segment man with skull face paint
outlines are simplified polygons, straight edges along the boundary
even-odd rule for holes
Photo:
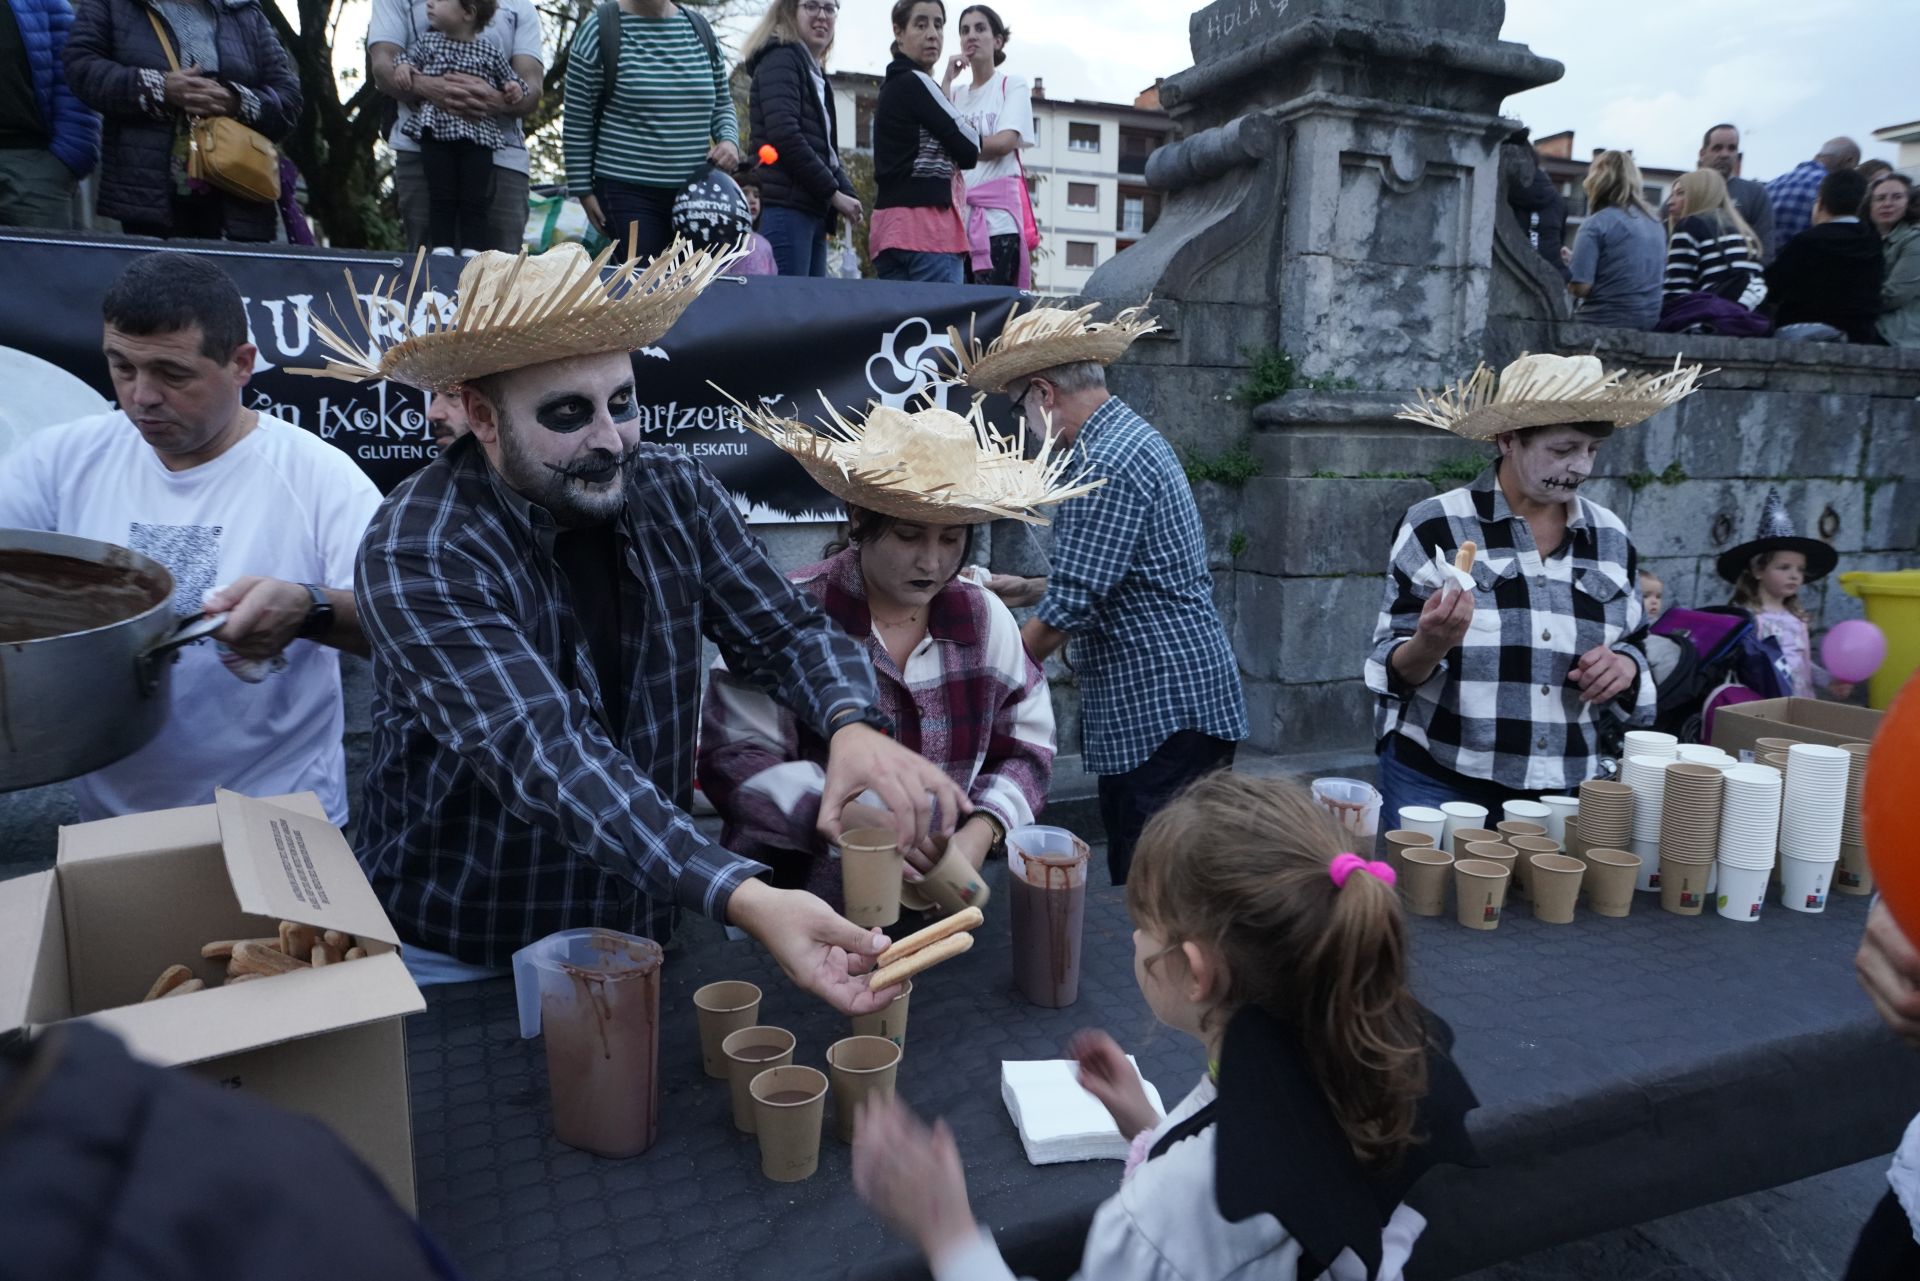
[[[1580,494],[1602,445],[1615,429],[1637,424],[1692,392],[1698,366],[1647,379],[1607,375],[1594,357],[1523,356],[1495,377],[1483,366],[1468,381],[1409,407],[1398,416],[1498,445],[1498,458],[1470,484],[1419,502],[1408,511],[1394,542],[1383,609],[1364,672],[1375,695],[1383,829],[1396,826],[1400,807],[1463,800],[1496,809],[1507,800],[1571,791],[1600,772],[1600,716],[1613,716],[1630,724],[1650,721],[1655,705],[1654,683],[1641,648],[1647,622],[1637,586],[1638,556],[1619,517]],[[1468,542],[1480,550],[1463,580],[1448,568]]]
[[[704,636],[830,746],[818,823],[829,840],[838,837],[845,802],[871,789],[888,807],[903,847],[948,830],[973,807],[948,776],[886,736],[867,657],[773,567],[718,483],[682,452],[641,442],[630,350],[656,342],[693,298],[737,256],[676,249],[600,280],[601,261],[570,244],[529,259],[482,253],[461,272],[459,324],[409,334],[368,364],[368,345],[322,334],[342,358],[324,372],[348,378],[386,377],[435,390],[459,387],[471,432],[400,486],[380,509],[359,554],[359,598],[375,660],[374,743],[357,850],[424,983],[498,974],[518,948],[560,929],[597,925],[665,941],[682,907],[737,926],[763,943],[797,984],[850,1013],[884,1007],[897,990],[869,991],[863,973],[888,940],[845,921],[817,897],[754,879],[767,868],[709,842],[689,819]]]

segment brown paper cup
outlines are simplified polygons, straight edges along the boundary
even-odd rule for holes
[[[1681,863],[1663,856],[1660,861],[1660,893],[1662,909],[1681,915],[1699,915],[1709,900],[1706,890],[1708,877],[1713,869],[1712,863]]]
[[[880,1037],[888,1040],[899,1047],[904,1048],[910,997],[914,988],[910,979],[904,984],[900,993],[889,1005],[874,1013],[852,1016],[851,1023],[853,1035]]]
[[[708,1077],[724,1080],[729,1077],[723,1043],[728,1034],[756,1024],[762,992],[755,984],[742,981],[723,981],[706,985],[696,991],[693,1000],[697,1013],[703,1068]]]
[[[1786,752],[1800,740],[1774,736],[1758,737],[1755,741],[1755,749],[1764,752]]]
[[[1520,898],[1531,900],[1533,893],[1533,873],[1532,856],[1540,854],[1562,854],[1562,847],[1549,837],[1518,835],[1508,837],[1507,844],[1517,852],[1517,859],[1514,871],[1515,882],[1514,891]]]
[[[844,833],[840,845],[842,866],[844,915],[857,925],[868,928],[892,925],[899,919],[905,862],[897,847],[894,834],[883,829],[867,828]]]
[[[1566,819],[1564,826],[1565,835],[1564,852],[1569,856],[1585,863],[1585,843],[1579,834],[1577,816]]]
[[[1518,852],[1507,844],[1498,842],[1473,842],[1466,847],[1464,858],[1480,860],[1496,864],[1512,875],[1517,862]],[[1456,863],[1463,861],[1461,857],[1456,857]]]
[[[1497,928],[1510,877],[1507,868],[1478,858],[1455,862],[1453,866],[1456,896],[1456,916],[1460,924],[1471,929],[1489,931]]]
[[[891,1098],[894,1093],[898,1066],[902,1055],[901,1047],[881,1037],[856,1036],[841,1040],[830,1047],[827,1054],[828,1072],[833,1094],[837,1138],[848,1143],[852,1142],[855,1118],[862,1102],[869,1098]]]
[[[1642,860],[1630,851],[1600,847],[1587,850],[1587,872],[1583,882],[1590,910],[1599,915],[1619,918],[1629,914]]]
[[[1446,889],[1454,860],[1453,856],[1439,850],[1414,847],[1404,851],[1400,884],[1407,910],[1413,914],[1432,917],[1442,915],[1445,905]]]
[[[790,1065],[765,1070],[754,1077],[750,1087],[755,1109],[755,1124],[760,1146],[763,1174],[778,1182],[796,1182],[812,1176],[817,1168],[828,1079],[815,1068]]]
[[[1535,853],[1526,860],[1532,865],[1533,908],[1536,919],[1546,923],[1560,924],[1571,923],[1586,868],[1579,860],[1560,854]]]
[[[931,901],[938,912],[943,915],[959,912],[969,906],[985,907],[990,897],[990,891],[979,871],[959,852],[949,850],[916,887],[923,897]]]
[[[1383,838],[1385,859],[1399,877],[1404,872],[1403,852],[1409,848],[1435,848],[1435,839],[1429,834],[1408,829],[1395,829],[1386,832]]]
[[[1857,896],[1871,895],[1874,888],[1873,874],[1863,844],[1843,842],[1840,848],[1840,858],[1832,879],[1831,888],[1834,892]]]
[[[1522,820],[1510,820],[1496,824],[1496,829],[1504,839],[1519,836],[1528,836],[1543,837],[1547,835],[1547,829],[1540,824]]]
[[[1452,854],[1455,859],[1467,857],[1466,848],[1471,843],[1501,843],[1501,834],[1494,830],[1482,828],[1459,828],[1452,835]]]
[[[722,1048],[728,1062],[728,1074],[734,1127],[744,1133],[755,1133],[754,1108],[749,1087],[753,1078],[762,1071],[791,1064],[796,1044],[794,1035],[784,1029],[770,1026],[753,1026],[731,1033],[724,1039]]]

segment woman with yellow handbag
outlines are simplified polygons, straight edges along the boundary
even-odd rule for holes
[[[96,208],[99,214],[118,219],[129,234],[264,242],[275,238],[279,224],[278,143],[290,133],[303,105],[297,76],[257,0],[79,0],[64,59],[67,78],[75,94],[104,117],[103,157]]]

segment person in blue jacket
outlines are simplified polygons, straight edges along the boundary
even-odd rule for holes
[[[74,188],[98,163],[101,127],[99,117],[76,97],[67,84],[61,60],[74,16],[68,0],[5,0],[0,5],[0,224],[62,230],[73,226]]]

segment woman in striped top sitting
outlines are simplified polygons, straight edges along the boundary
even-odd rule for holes
[[[1669,300],[1707,292],[1751,310],[1766,298],[1759,238],[1731,202],[1724,177],[1716,170],[1703,168],[1683,175],[1675,183],[1669,205],[1670,234],[1662,296]]]
[[[603,41],[600,22],[610,6],[595,5],[580,22],[572,43],[564,85],[563,148],[569,194],[579,198],[592,225],[617,243],[616,254],[623,260],[631,228],[637,228],[636,255],[649,259],[666,249],[673,239],[672,206],[677,193],[707,161],[731,172],[738,164],[738,127],[723,60],[706,19],[667,0],[617,0],[618,41]],[[618,49],[611,76],[602,47]]]

